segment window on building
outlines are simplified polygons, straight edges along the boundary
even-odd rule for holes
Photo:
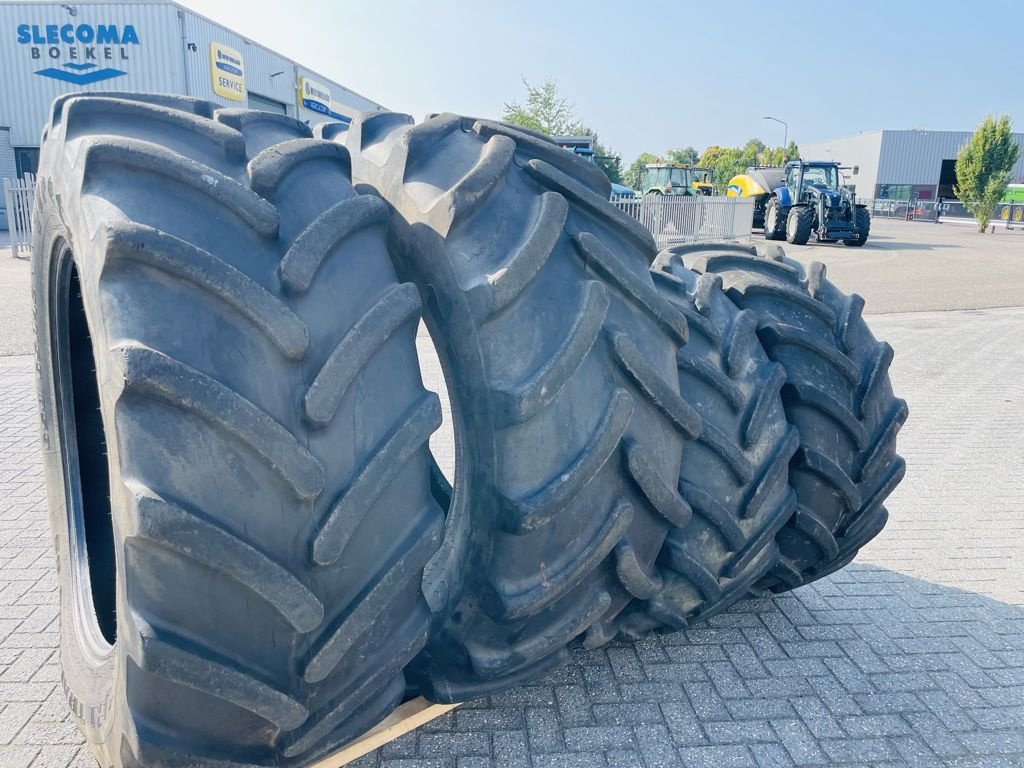
[[[878,198],[882,199],[899,200],[906,201],[910,199],[912,190],[911,185],[900,185],[884,184],[879,186]]]
[[[14,148],[17,175],[20,179],[26,173],[36,174],[37,171],[39,158],[39,148]]]
[[[284,103],[256,93],[248,91],[248,99],[250,109],[288,115],[287,107]]]

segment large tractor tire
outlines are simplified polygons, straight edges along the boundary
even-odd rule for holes
[[[844,241],[845,246],[858,247],[862,246],[867,242],[870,231],[870,215],[867,209],[863,207],[855,207],[855,226],[857,233],[857,237],[845,240]]]
[[[647,599],[656,585],[655,563],[668,529],[686,525],[692,512],[676,490],[682,444],[699,433],[700,418],[679,396],[674,354],[687,337],[686,317],[655,289],[648,268],[656,253],[650,232],[608,202],[609,182],[599,169],[552,143],[506,125],[444,114],[417,125],[406,115],[374,113],[357,118],[343,135],[331,126],[320,130],[348,143],[356,182],[373,187],[393,208],[392,251],[401,276],[418,284],[423,295],[427,321],[450,389],[458,456],[443,551],[431,568],[425,587],[437,619],[431,640],[415,666],[414,677],[424,695],[439,702],[466,699],[534,677],[566,659],[566,647],[578,637],[595,646],[615,635],[618,615],[635,599]]]
[[[633,638],[664,625],[679,630],[729,607],[776,567],[780,552],[775,537],[796,511],[796,497],[789,485],[788,465],[799,445],[796,430],[787,423],[780,394],[785,378],[782,366],[769,360],[757,338],[756,314],[736,307],[724,292],[718,275],[698,275],[677,263],[687,253],[712,251],[716,246],[697,245],[673,248],[660,253],[652,273],[660,293],[688,317],[689,341],[676,355],[681,393],[702,418],[702,429],[698,439],[684,443],[678,488],[694,514],[688,525],[670,530],[658,564],[660,587],[648,601],[631,607],[621,622],[623,635]]]
[[[302,765],[350,740],[386,715],[407,693],[403,669],[426,642],[431,614],[421,588],[422,571],[440,544],[444,515],[430,495],[428,437],[441,421],[438,398],[423,389],[413,340],[421,303],[415,287],[398,282],[386,250],[386,206],[374,197],[354,194],[345,148],[311,138],[309,128],[294,120],[180,97],[64,97],[55,102],[43,145],[34,223],[34,297],[45,475],[60,578],[62,679],[70,707],[101,766]]]
[[[817,262],[806,268],[784,256],[779,246],[769,247],[767,257],[758,256],[751,247],[732,246],[705,253],[693,251],[671,261],[674,274],[688,267],[701,274],[720,276],[732,302],[756,315],[759,337],[770,359],[783,367],[787,378],[781,394],[788,421],[797,428],[801,444],[790,465],[790,483],[797,495],[798,511],[777,537],[781,555],[778,565],[758,583],[757,588],[783,592],[824,576],[852,561],[860,548],[881,531],[888,517],[883,501],[902,479],[906,464],[895,452],[896,435],[909,414],[905,402],[893,396],[888,370],[893,355],[890,345],[875,340],[861,315],[863,300],[857,295],[846,296],[825,278],[825,267]]]
[[[787,210],[781,206],[777,197],[773,196],[769,200],[766,207],[764,218],[764,236],[766,240],[785,240]]]
[[[785,240],[791,244],[804,245],[808,242],[813,228],[814,210],[808,206],[797,206],[790,209],[786,218],[785,227]]]

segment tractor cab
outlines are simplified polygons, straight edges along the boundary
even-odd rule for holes
[[[644,194],[683,196],[704,195],[711,195],[713,190],[713,172],[709,169],[674,163],[658,163],[646,165],[646,172],[642,188]]]
[[[839,195],[841,185],[838,163],[792,162],[786,166],[786,186],[795,201],[804,197],[804,191],[808,186],[820,192],[831,192]]]

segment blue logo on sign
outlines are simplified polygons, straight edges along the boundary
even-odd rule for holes
[[[36,71],[35,74],[54,79],[78,85],[86,85],[128,74],[124,71],[112,68],[105,68],[97,69],[95,64],[80,64],[68,63],[63,65],[65,68],[78,71],[66,71],[62,69],[50,68]]]
[[[222,51],[218,50],[216,54],[217,59],[216,63],[216,67],[221,70],[228,73],[239,77],[243,77],[242,62],[236,57],[230,56]]]
[[[77,85],[87,85],[125,75],[125,71],[108,66],[102,67],[94,61],[128,61],[128,47],[140,45],[140,40],[132,24],[124,26],[101,24],[95,26],[88,24],[36,25],[22,24],[17,26],[17,43],[28,48],[31,58],[61,61],[60,67],[52,66],[36,71],[37,75]]]

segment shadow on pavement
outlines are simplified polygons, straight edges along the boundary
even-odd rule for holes
[[[495,766],[577,765],[654,766],[797,765],[1021,765],[1024,760],[1024,608],[868,565],[853,565],[826,579],[785,595],[750,599],[692,629],[590,651],[576,650],[572,663],[538,682],[470,703],[364,759],[360,766],[385,766],[392,758],[472,757],[489,736]]]

